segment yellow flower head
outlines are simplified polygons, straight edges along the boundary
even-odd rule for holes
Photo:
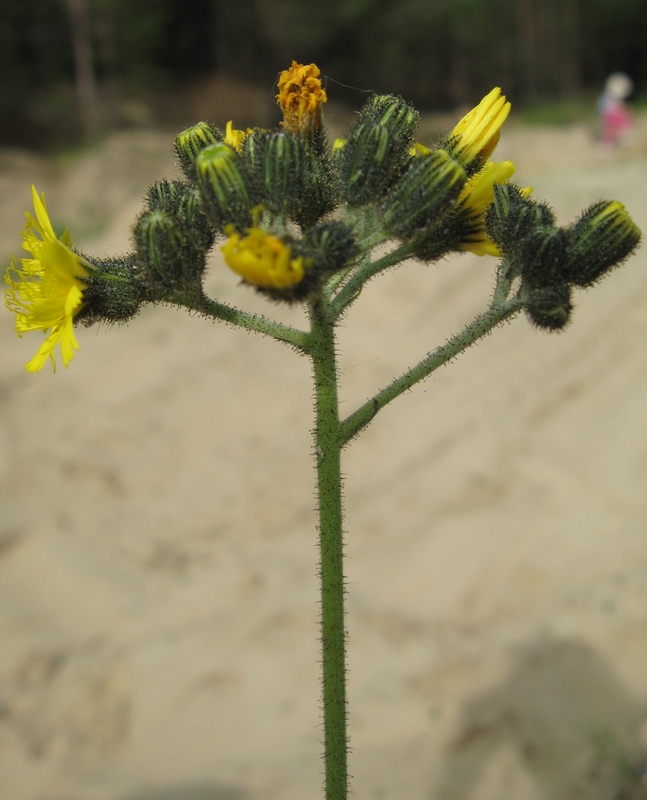
[[[478,105],[462,118],[449,135],[447,148],[451,154],[462,166],[467,167],[476,163],[477,166],[485,162],[493,152],[499,140],[500,130],[510,111],[510,104],[502,94],[500,88],[496,87],[480,101]]]
[[[86,262],[70,248],[71,242],[67,230],[59,239],[55,234],[48,215],[43,196],[32,186],[32,195],[36,219],[27,211],[27,223],[22,233],[24,250],[31,254],[31,258],[22,259],[18,268],[15,259],[5,273],[5,280],[8,286],[5,292],[6,307],[16,315],[16,331],[19,336],[26,332],[40,329],[46,333],[46,338],[33,358],[24,366],[28,372],[38,372],[50,357],[55,372],[54,349],[59,343],[63,365],[67,367],[79,347],[72,327],[74,319],[82,308],[85,279],[89,274]]]
[[[303,256],[293,258],[291,248],[279,239],[256,227],[247,230],[247,235],[242,237],[232,229],[228,230],[229,238],[221,248],[226,262],[233,271],[242,277],[244,281],[260,288],[271,289],[289,289],[300,283],[304,276],[305,268],[305,260]]]
[[[320,71],[316,64],[302,65],[293,60],[290,68],[281,72],[278,83],[278,93],[276,97],[277,102],[283,112],[284,117],[283,128],[288,132],[304,135],[312,131],[320,129],[322,125],[322,106],[328,99],[319,77]]]
[[[462,242],[460,246],[461,250],[474,252],[479,255],[488,255],[501,256],[500,250],[487,236],[484,225],[485,214],[494,199],[494,185],[507,183],[515,172],[515,165],[510,161],[496,163],[488,161],[483,168],[469,179],[458,198],[457,207],[457,214],[462,223]]]

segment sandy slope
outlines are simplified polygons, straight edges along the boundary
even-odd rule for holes
[[[315,533],[309,366],[286,348],[167,308],[146,309],[129,328],[80,330],[81,353],[68,371],[30,376],[21,370],[36,343],[14,339],[10,314],[1,315],[0,796],[4,800],[297,800],[320,796]],[[636,799],[647,794],[621,767],[640,763],[647,752],[647,258],[644,251],[597,289],[578,295],[575,319],[564,335],[547,336],[518,318],[384,411],[345,457],[348,534],[350,707],[355,797],[379,800],[610,800],[623,785]],[[348,410],[483,309],[492,284],[493,260],[452,259],[432,269],[412,264],[369,285],[340,332],[344,404]],[[98,255],[127,249],[129,227],[148,181],[173,173],[167,136],[137,132],[118,135],[65,164],[11,152],[0,157],[0,227],[3,245],[15,252],[31,180],[45,190],[54,217],[70,225],[82,247]],[[584,128],[534,131],[511,127],[500,149],[519,164],[519,180],[550,199],[563,223],[598,197],[618,197],[647,231],[645,123],[631,149],[602,159]],[[266,312],[274,310],[241,287],[215,258],[209,284],[218,297]],[[298,325],[302,313],[281,308],[278,313]]]

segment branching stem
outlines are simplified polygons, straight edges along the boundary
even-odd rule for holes
[[[232,307],[202,295],[198,298],[186,298],[182,297],[174,298],[173,302],[205,315],[248,330],[261,333],[293,346],[297,350],[304,353],[308,352],[309,334],[299,329],[288,326],[276,321]]]
[[[484,313],[476,317],[466,328],[430,353],[416,365],[407,371],[367,401],[351,415],[341,422],[340,431],[340,440],[342,447],[359,434],[373,419],[383,407],[453,358],[505,320],[517,313],[523,307],[519,300],[513,298],[499,305],[493,305]]]
[[[231,307],[206,297],[175,297],[172,301],[211,317],[264,334],[289,344],[312,359],[315,390],[314,456],[316,461],[319,527],[321,614],[322,692],[324,740],[325,800],[347,800],[349,791],[346,680],[346,643],[341,452],[344,446],[364,429],[384,406],[423,379],[522,308],[519,297],[508,298],[513,280],[505,262],[500,267],[491,306],[462,331],[381,390],[341,423],[339,418],[338,375],[335,347],[335,329],[339,316],[371,277],[407,256],[400,247],[379,259],[360,265],[354,274],[331,300],[329,287],[321,287],[308,302],[310,330],[304,331]]]

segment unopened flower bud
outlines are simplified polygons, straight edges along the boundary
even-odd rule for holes
[[[428,154],[412,159],[407,170],[387,196],[383,206],[385,227],[392,234],[403,239],[410,238],[419,234],[438,222],[457,199],[467,179],[464,169],[444,150],[434,150]]]
[[[622,204],[617,201],[602,201],[595,204],[585,211],[578,221],[567,230],[568,257],[565,270],[567,278],[573,285],[584,287],[591,286],[612,268],[619,265],[634,251],[641,239],[641,233]]]
[[[194,163],[199,153],[206,147],[223,139],[222,135],[216,127],[207,122],[202,121],[178,134],[174,144],[181,168],[185,175],[190,179],[195,178]]]
[[[133,231],[137,250],[137,261],[144,282],[153,292],[161,290],[174,290],[199,285],[205,265],[205,255],[196,248],[195,244],[171,213],[160,209],[142,213],[137,222]]]
[[[198,188],[192,183],[181,181],[172,181],[162,180],[152,185],[148,190],[147,199],[148,206],[151,211],[158,209],[169,212],[179,224],[187,238],[193,241],[197,250],[208,251],[212,245],[215,237],[215,232],[209,223],[205,214],[201,197]]]
[[[561,228],[541,225],[530,230],[521,241],[518,253],[518,268],[523,280],[529,285],[536,287],[548,286],[565,281],[564,268],[566,249],[566,235]]]
[[[340,180],[340,192],[349,205],[362,205],[380,200],[397,176],[396,170],[400,159],[395,139],[386,127],[376,124],[360,123],[353,129],[344,145],[338,152],[338,172]]]
[[[568,322],[572,311],[571,288],[566,282],[537,288],[529,288],[528,297],[525,303],[525,311],[531,322],[540,328],[551,331],[562,330]],[[526,289],[525,284],[522,288],[522,294]]]
[[[253,172],[252,178],[261,203],[273,213],[293,218],[303,201],[306,158],[306,148],[302,138],[294,134],[281,132],[273,133],[252,134],[248,151]]]
[[[518,246],[531,231],[540,226],[546,227],[552,226],[555,220],[553,212],[545,203],[532,200],[517,186],[513,184],[501,184],[494,186],[493,201],[485,215],[485,226],[488,236],[500,249],[504,253],[509,254],[515,252]]]
[[[312,137],[307,142],[303,192],[299,206],[295,213],[294,220],[304,229],[313,225],[325,215],[334,209],[337,203],[336,185],[333,176],[333,168],[328,151],[325,137]]]
[[[331,220],[319,224],[309,229],[305,236],[305,246],[312,251],[315,268],[318,272],[328,275],[350,264],[352,260],[358,253],[357,245],[352,228],[340,221]]]
[[[243,172],[243,163],[241,158],[231,146],[220,142],[203,149],[196,158],[195,165],[196,179],[208,218],[217,230],[233,223],[240,231],[252,225],[251,209],[253,204]]]
[[[411,138],[419,119],[419,113],[401,98],[394,95],[376,95],[367,102],[360,112],[360,122],[371,123],[385,126],[398,142],[400,140],[403,152],[409,148]]]
[[[165,210],[176,210],[180,198],[185,189],[189,184],[183,181],[175,180],[160,180],[150,186],[147,193],[147,205],[150,210],[160,209]]]

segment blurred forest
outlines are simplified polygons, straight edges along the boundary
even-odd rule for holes
[[[317,4],[289,0],[47,0],[2,0],[0,7],[0,144],[43,148],[68,145],[107,129],[151,121],[144,112],[150,99],[171,90],[179,92],[209,74],[265,86],[294,59],[319,64],[323,74],[342,85],[335,88],[335,99],[352,101],[348,88],[396,92],[425,110],[441,111],[469,104],[495,85],[501,85],[518,108],[539,103],[595,97],[609,72],[621,70],[633,77],[637,94],[647,86],[647,3],[643,0],[333,0]],[[165,123],[162,102],[152,122]]]

